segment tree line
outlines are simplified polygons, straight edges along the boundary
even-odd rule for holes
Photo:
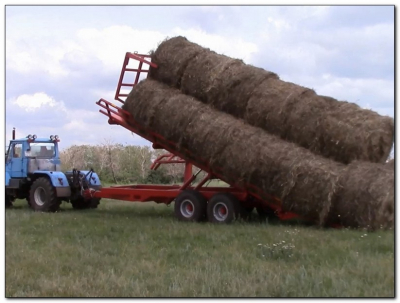
[[[60,152],[60,155],[63,171],[71,170],[74,168],[80,170],[87,170],[91,168],[98,174],[102,182],[122,184],[135,183],[158,183],[165,184],[182,182],[184,168],[184,164],[173,164],[161,165],[156,171],[150,170],[151,163],[159,156],[167,152],[164,150],[155,150],[148,146],[139,146],[116,144],[105,139],[104,143],[97,145],[74,145]]]

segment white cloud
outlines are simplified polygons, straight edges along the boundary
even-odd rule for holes
[[[34,112],[41,108],[48,107],[53,109],[51,110],[65,110],[65,104],[61,101],[56,101],[45,93],[39,92],[32,95],[24,94],[17,97],[16,99],[12,100],[12,104],[16,105],[27,112]]]
[[[169,32],[165,33],[158,31],[138,30],[128,26],[111,26],[102,29],[86,28],[78,30],[75,36],[64,40],[59,44],[51,46],[45,43],[43,45],[34,40],[13,38],[7,39],[7,68],[25,74],[34,73],[38,71],[43,71],[55,77],[68,77],[72,71],[78,70],[78,72],[89,69],[104,72],[115,72],[120,69],[126,52],[135,52],[148,54],[151,50],[155,50],[160,42],[169,37],[180,35],[186,36],[190,40],[221,53],[248,61],[251,59],[252,54],[258,51],[257,45],[236,37],[228,37],[207,33],[200,29],[183,29],[178,27]]]
[[[317,94],[333,97],[341,101],[346,101],[355,103],[363,107],[367,107],[383,115],[394,116],[394,81],[390,80],[369,78],[358,78],[340,77],[329,74],[324,74],[321,76],[280,75],[282,80],[295,83],[315,90]]]

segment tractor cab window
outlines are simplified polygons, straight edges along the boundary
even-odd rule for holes
[[[29,157],[50,158],[55,156],[54,143],[43,143],[37,142],[39,143],[30,143],[30,150],[26,153],[27,157]]]
[[[13,158],[21,158],[22,148],[22,144],[14,144],[10,145],[8,152],[6,155],[6,161],[9,161]]]
[[[12,157],[15,158],[19,158],[23,155],[21,155],[22,149],[22,144],[18,143],[20,144],[14,144],[12,147]]]

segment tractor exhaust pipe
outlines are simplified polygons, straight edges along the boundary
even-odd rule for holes
[[[12,140],[15,140],[15,126],[12,131]]]

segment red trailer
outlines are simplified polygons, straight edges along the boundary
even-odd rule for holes
[[[100,112],[108,117],[108,124],[119,125],[153,143],[153,149],[166,149],[169,153],[161,156],[155,160],[151,168],[155,170],[162,164],[179,163],[185,165],[184,181],[182,185],[129,185],[108,187],[97,191],[86,192],[96,198],[104,198],[136,202],[146,202],[153,201],[157,203],[169,204],[175,201],[175,214],[178,219],[186,221],[200,221],[207,217],[210,222],[228,223],[239,217],[246,217],[255,207],[261,216],[275,216],[283,220],[298,218],[296,214],[281,211],[281,201],[275,197],[250,184],[241,187],[236,184],[226,182],[218,169],[211,169],[207,159],[196,157],[188,150],[183,151],[178,149],[175,142],[170,141],[135,121],[131,114],[120,107],[104,99],[100,99],[97,103],[101,108]],[[132,89],[148,72],[150,67],[157,68],[156,64],[152,63],[149,55],[143,55],[128,52],[125,57],[114,99],[122,103],[129,94],[121,91],[125,87]],[[229,187],[208,187],[204,184],[213,179],[219,179],[229,184]],[[133,83],[124,82],[127,71],[133,73],[134,79]],[[205,171],[205,177],[197,183],[194,183],[201,171]],[[193,175],[193,166],[201,169]],[[136,67],[130,67],[130,63],[136,63]]]

